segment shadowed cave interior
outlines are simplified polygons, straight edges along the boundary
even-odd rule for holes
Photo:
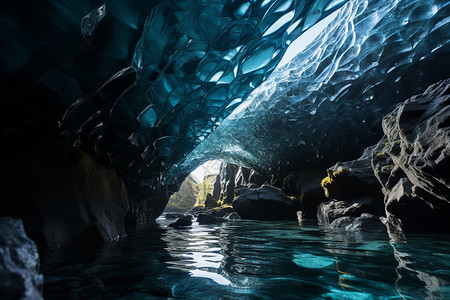
[[[83,1],[46,0],[38,3],[5,3],[0,13],[1,119],[3,154],[1,218],[21,219],[24,231],[19,240],[30,238],[37,246],[40,254],[47,254],[64,246],[113,243],[135,232],[136,224],[152,224],[168,210],[173,214],[174,221],[164,225],[183,230],[197,224],[223,224],[236,220],[291,221],[356,232],[375,231],[385,233],[391,240],[403,240],[415,232],[448,234],[450,226],[450,122],[450,47],[450,2],[445,0],[418,1],[312,0],[181,0],[143,1],[137,0]],[[38,288],[25,287],[25,293],[40,295],[43,278],[33,277]],[[212,169],[196,178],[190,173],[207,161]],[[7,226],[22,227],[15,221],[5,221]],[[10,298],[23,292],[12,289]]]

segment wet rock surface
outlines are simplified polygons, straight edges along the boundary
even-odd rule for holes
[[[333,229],[339,229],[347,231],[356,232],[386,232],[386,226],[382,222],[379,217],[367,213],[363,213],[358,217],[347,217],[349,216],[339,218],[334,220],[330,225]]]
[[[44,281],[43,276],[39,274],[39,257],[35,243],[27,237],[21,220],[1,216],[0,221],[0,299],[42,299],[42,288]]]
[[[317,217],[319,224],[325,225],[329,225],[336,219],[343,217],[359,217],[363,213],[381,214],[378,204],[374,204],[372,198],[368,197],[366,198],[358,198],[356,202],[336,201],[330,200],[330,201],[321,203],[317,210]]]
[[[177,228],[188,227],[192,225],[192,220],[191,216],[187,215],[186,216],[182,216],[178,218],[175,222],[170,223],[168,226],[169,227]]]
[[[219,224],[224,222],[226,219],[219,217],[215,217],[209,214],[208,214],[200,213],[197,218],[197,222],[201,225],[215,224]]]
[[[233,209],[244,219],[267,220],[296,220],[297,218],[296,211],[297,213],[297,207],[293,200],[283,194],[282,190],[271,186],[264,186],[255,189],[253,188],[245,188],[241,189],[238,197],[233,202]]]

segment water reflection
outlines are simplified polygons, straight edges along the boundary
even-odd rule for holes
[[[396,268],[397,278],[395,281],[395,286],[399,294],[405,299],[411,297],[418,296],[423,299],[448,299],[450,292],[449,282],[437,277],[443,273],[450,274],[450,265],[448,262],[448,258],[442,261],[438,258],[437,262],[441,265],[439,269],[431,268],[429,270],[427,265],[431,265],[436,264],[431,257],[426,258],[427,261],[420,263],[421,257],[415,258],[408,252],[412,249],[406,244],[399,244],[391,243],[394,256],[398,263]],[[412,287],[423,286],[426,288],[419,293]],[[423,270],[423,267],[427,267],[428,270]],[[436,272],[436,276],[432,274]]]
[[[415,236],[402,243],[391,242],[387,234],[352,234],[336,232],[307,223],[299,227],[296,222],[259,222],[243,220],[216,225],[201,226],[194,222],[192,228],[178,229],[166,227],[172,221],[161,218],[152,225],[146,225],[131,233],[127,239],[100,249],[80,255],[75,252],[58,256],[54,254],[43,261],[43,270],[46,280],[46,299],[63,297],[82,298],[126,299],[142,298],[147,299],[169,298],[186,299],[379,299],[450,299],[450,263],[448,259],[450,252],[450,240],[448,236]]]

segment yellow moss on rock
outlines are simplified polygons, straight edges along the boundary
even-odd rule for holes
[[[335,180],[337,176],[349,174],[350,172],[349,170],[341,167],[337,170],[332,172],[329,172],[328,176],[324,178],[321,182],[321,186],[324,188],[329,185]]]

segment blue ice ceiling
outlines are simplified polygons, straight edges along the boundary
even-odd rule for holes
[[[207,160],[219,157],[225,160],[250,167],[259,171],[273,173],[320,167],[327,168],[336,161],[354,159],[360,155],[365,147],[374,144],[380,139],[381,131],[380,119],[399,102],[425,90],[430,84],[449,77],[450,73],[450,1],[372,1],[356,0],[347,2],[337,11],[311,29],[312,37],[306,32],[297,39],[297,47],[303,49],[289,63],[276,69],[212,134],[180,163],[171,170],[173,174]]]
[[[64,125],[81,134],[77,142],[83,146],[82,138],[87,139],[96,155],[107,154],[111,166],[128,176],[136,176],[146,184],[154,184],[151,180],[156,178],[194,149],[257,87],[270,75],[280,61],[288,46],[292,41],[319,21],[341,8],[345,1],[189,1],[165,0],[152,9],[147,16],[142,29],[142,34],[136,45],[130,68],[121,70],[117,73],[95,93],[81,97],[69,108],[64,117]],[[81,30],[87,42],[95,43],[96,30],[115,2],[107,2],[85,16],[81,24]],[[135,72],[136,80],[119,95],[115,93],[111,96],[108,90],[122,80]],[[127,5],[116,11],[120,15],[116,17],[131,27],[138,27],[137,23],[131,13],[126,13]]]
[[[367,1],[362,0],[220,1],[165,0],[161,1],[122,0],[98,1],[94,0],[60,1],[47,0],[39,3],[30,2],[27,10],[21,10],[18,3],[9,13],[7,7],[0,14],[1,59],[2,73],[35,82],[54,94],[54,98],[46,96],[47,105],[61,115],[61,125],[68,139],[117,171],[127,181],[152,186],[172,180],[179,174],[185,174],[209,159],[221,159],[245,165],[263,172],[273,172],[278,169],[321,167],[335,160],[355,158],[365,146],[375,143],[381,137],[380,119],[398,103],[421,91],[434,82],[450,77],[450,1],[438,0]]]
[[[380,119],[398,103],[425,90],[429,85],[450,76],[449,38],[450,34],[450,1],[371,1],[355,0],[345,2],[341,8],[317,25],[312,39],[305,33],[298,38],[302,50],[287,64],[275,70],[261,86],[254,90],[244,103],[233,112],[203,143],[187,156],[184,162],[174,167],[172,173],[206,160],[219,157],[225,160],[248,166],[262,172],[268,171],[275,173],[282,169],[295,170],[320,166],[326,168],[332,161],[355,159],[367,145],[375,144],[379,140],[381,132]]]

